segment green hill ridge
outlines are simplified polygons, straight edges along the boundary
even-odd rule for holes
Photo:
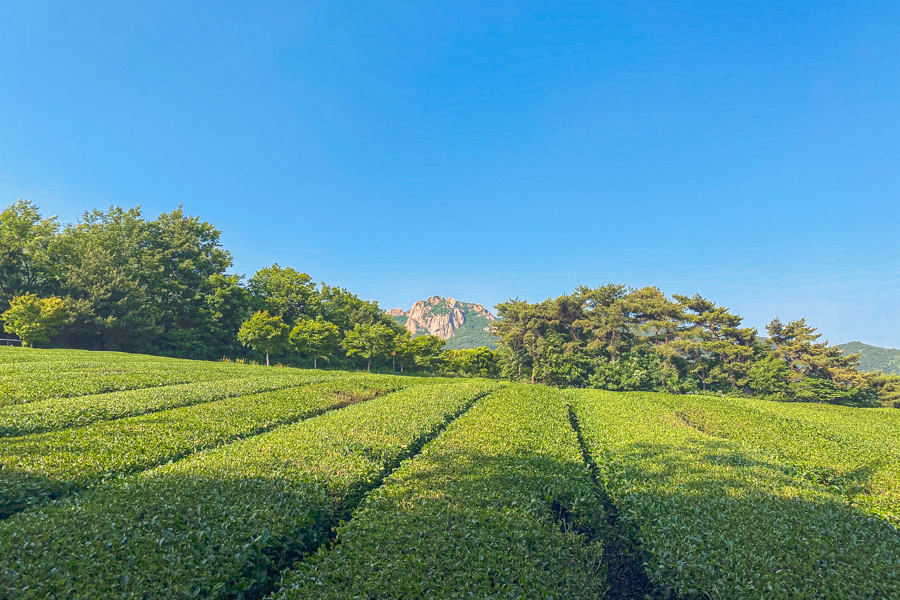
[[[886,374],[900,375],[900,349],[884,348],[870,345],[857,341],[837,345],[846,354],[850,354],[861,353],[859,370],[869,372],[881,371]]]

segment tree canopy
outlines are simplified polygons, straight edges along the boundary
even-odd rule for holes
[[[342,343],[348,356],[359,356],[367,360],[367,371],[371,371],[371,362],[373,358],[383,358],[389,356],[393,350],[396,333],[392,328],[380,323],[372,324],[358,324],[351,330],[347,332]]]
[[[534,303],[513,299],[499,304],[494,334],[500,338],[498,349],[443,351],[445,340],[430,335],[413,337],[375,302],[363,299],[343,287],[314,282],[310,274],[278,263],[260,269],[248,278],[232,272],[232,255],[223,248],[216,227],[178,208],[148,220],[139,207],[89,211],[75,223],[61,225],[55,217],[44,217],[33,202],[20,200],[0,211],[0,315],[6,335],[18,335],[25,344],[124,351],[203,359],[241,356],[317,367],[320,358],[339,368],[390,368],[392,351],[402,371],[424,371],[504,378],[557,386],[592,387],[611,390],[652,390],[679,393],[751,394],[775,399],[861,403],[874,400],[900,402],[900,379],[859,372],[859,355],[845,354],[827,342],[803,319],[786,323],[775,318],[767,327],[765,340],[733,311],[697,294],[668,296],[656,286],[633,289],[621,284],[576,288],[572,293]]]
[[[61,299],[53,297],[43,299],[34,294],[29,293],[12,299],[10,308],[0,315],[6,330],[20,337],[24,345],[34,346],[34,344],[46,342],[58,333],[58,330],[70,320],[69,310]]]
[[[257,271],[248,281],[248,288],[253,297],[255,308],[259,310],[267,310],[270,314],[278,316],[287,324],[292,326],[304,318],[314,318],[320,314],[319,305],[320,301],[315,284],[309,275],[301,273],[290,267],[282,267],[276,263],[271,266]]]
[[[405,330],[403,333],[395,337],[395,349],[397,360],[401,368],[401,372],[418,368],[433,372],[439,371],[444,365],[445,359],[442,350],[446,342],[443,338],[432,335],[423,335],[412,337]]]
[[[338,347],[340,340],[340,332],[337,326],[325,320],[320,316],[315,319],[302,319],[293,329],[290,333],[290,343],[297,351],[312,356],[314,361],[313,367],[317,368],[317,358],[325,359]]]
[[[270,354],[276,351],[284,343],[287,336],[287,326],[279,316],[272,316],[265,310],[254,313],[252,317],[242,324],[237,335],[240,342],[266,354],[266,364],[268,367]]]
[[[843,355],[838,348],[816,340],[820,337],[803,319],[783,325],[777,318],[766,328],[771,338],[763,341],[755,329],[742,326],[742,317],[699,295],[673,295],[669,298],[657,287],[630,289],[623,285],[611,284],[597,288],[579,287],[573,293],[533,304],[516,299],[497,305],[500,320],[495,333],[501,338],[498,350],[501,369],[506,377],[559,386],[595,387],[612,390],[650,390],[686,393],[752,394],[799,400],[864,402],[872,400],[871,378],[857,370],[858,355]]]
[[[148,220],[139,207],[126,209],[117,206],[85,213],[77,223],[60,225],[55,217],[43,218],[36,204],[22,199],[0,212],[0,313],[6,311],[15,297],[33,294],[39,299],[58,298],[65,304],[70,319],[59,327],[48,331],[49,339],[37,339],[33,343],[75,348],[137,352],[188,358],[213,359],[247,354],[237,335],[243,323],[259,310],[279,318],[290,329],[305,319],[321,319],[337,327],[341,336],[359,324],[381,323],[399,333],[400,327],[374,302],[364,300],[341,287],[315,284],[310,276],[296,269],[276,264],[261,269],[247,279],[230,271],[233,258],[221,245],[220,232],[211,224],[178,209]],[[283,344],[269,354],[289,363],[302,353],[314,362],[318,357]],[[345,366],[358,366],[355,359],[341,358]],[[5,326],[6,334],[16,335],[12,325]],[[262,351],[252,350],[251,356],[261,356]]]

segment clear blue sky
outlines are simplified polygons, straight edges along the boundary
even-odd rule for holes
[[[0,5],[0,199],[5,205],[23,196],[68,222],[93,207],[141,205],[150,217],[180,205],[218,226],[241,274],[278,261],[393,308],[436,293],[491,305],[511,297],[537,301],[587,284],[659,285],[666,293],[702,294],[741,313],[750,325],[805,316],[834,343],[855,340],[900,348],[900,2],[771,3],[414,3],[29,2],[7,1]]]

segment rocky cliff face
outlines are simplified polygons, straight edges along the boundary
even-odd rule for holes
[[[457,340],[459,344],[448,342],[447,348],[452,349],[463,347],[494,346],[489,333],[492,324],[496,319],[492,313],[479,304],[461,302],[451,297],[433,296],[427,299],[415,302],[410,310],[394,309],[387,312],[404,325],[413,335],[431,334],[450,341],[454,336],[464,339]]]

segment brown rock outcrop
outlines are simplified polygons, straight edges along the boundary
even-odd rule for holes
[[[473,304],[461,302],[451,297],[432,296],[426,300],[421,300],[414,303],[410,310],[405,312],[400,309],[392,309],[387,313],[392,316],[407,316],[405,326],[413,335],[420,334],[426,334],[434,335],[443,339],[449,339],[466,321],[466,312],[472,312],[492,322],[497,320],[494,316],[480,304]],[[491,328],[485,327],[485,332]]]

